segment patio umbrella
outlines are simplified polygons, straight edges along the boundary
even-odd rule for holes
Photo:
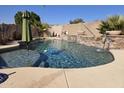
[[[26,10],[24,13],[23,11],[22,20],[22,41],[26,43],[27,45],[31,42],[32,38],[31,29],[30,24],[29,20],[30,22],[30,15]]]

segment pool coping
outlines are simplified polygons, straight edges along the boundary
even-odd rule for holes
[[[8,45],[4,45],[0,46],[0,53],[7,52],[12,50],[19,49],[19,44],[18,43],[16,44]]]

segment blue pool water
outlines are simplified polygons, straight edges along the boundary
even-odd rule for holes
[[[59,68],[80,68],[96,66],[106,64],[111,62],[114,60],[112,55],[109,51],[101,49],[100,50],[98,53],[97,49],[99,49],[95,47],[91,47],[84,45],[83,45],[76,43],[69,42],[61,40],[49,40],[47,41],[34,43],[30,45],[30,49],[29,51],[25,49],[21,49],[8,52],[2,53],[0,55],[0,68],[13,67],[42,67]]]

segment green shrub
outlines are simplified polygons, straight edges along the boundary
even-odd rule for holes
[[[101,22],[100,26],[99,26],[98,30],[100,30],[100,33],[104,34],[106,31],[117,30],[119,30],[124,31],[124,16],[116,15],[112,16],[111,16],[107,18],[107,20]]]

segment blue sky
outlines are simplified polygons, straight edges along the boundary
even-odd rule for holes
[[[63,24],[68,23],[71,19],[80,18],[84,19],[85,21],[89,21],[100,20],[104,19],[108,16],[118,14],[124,15],[124,6],[110,6],[112,5],[107,6],[89,5],[90,6],[84,5],[72,5],[74,6],[70,5],[66,6],[67,5],[60,6],[62,5],[44,6],[46,7],[39,5],[40,6],[36,5],[28,6],[30,5],[24,6],[25,5],[19,6],[10,6],[0,5],[0,23],[14,23],[14,16],[17,11],[22,11],[26,10],[35,12],[36,13],[41,17],[41,21],[43,22],[47,22],[49,24]]]

